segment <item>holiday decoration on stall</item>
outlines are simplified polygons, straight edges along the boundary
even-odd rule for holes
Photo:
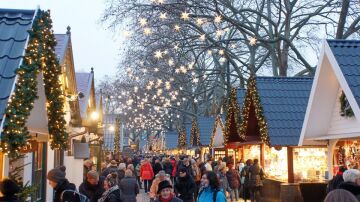
[[[200,140],[200,132],[198,126],[197,120],[195,117],[192,121],[192,125],[190,135],[190,146],[199,146],[201,145]]]
[[[115,119],[115,125],[114,142],[114,153],[117,155],[121,154],[120,153],[120,140],[121,136],[120,132],[119,128],[120,130],[120,118],[118,117],[116,118]]]
[[[209,147],[212,148],[213,148],[214,144],[214,139],[216,132],[218,126],[220,125],[222,134],[224,135],[225,133],[225,129],[223,125],[221,120],[221,116],[219,114],[216,118],[215,123],[213,128],[211,137]]]
[[[178,147],[179,149],[183,149],[186,148],[186,132],[184,127],[182,127],[178,129]]]
[[[29,40],[21,66],[17,70],[17,80],[14,92],[9,100],[5,115],[4,129],[1,144],[1,150],[8,153],[12,156],[16,156],[20,149],[27,146],[30,138],[29,132],[26,126],[26,122],[34,105],[34,101],[38,98],[37,93],[37,78],[40,72],[43,74],[43,79],[45,87],[45,92],[47,100],[48,126],[50,137],[50,145],[52,149],[66,149],[68,135],[65,130],[64,107],[64,97],[60,87],[59,77],[61,73],[61,68],[56,58],[55,49],[56,43],[52,28],[52,21],[50,18],[50,11],[44,11],[38,10],[32,28],[29,32]]]
[[[259,127],[260,137],[263,143],[270,144],[270,141],[268,133],[267,123],[265,118],[263,115],[263,111],[260,100],[257,90],[256,85],[256,79],[255,77],[251,77],[248,81],[248,88],[245,95],[245,99],[243,108],[242,113],[243,121],[240,128],[240,134],[241,136],[245,136],[246,131],[248,124],[249,115],[251,106],[253,106],[255,111],[255,114],[257,121]]]
[[[340,101],[340,115],[342,116],[349,117],[353,117],[354,115],[354,113],[347,98],[346,97],[345,93],[342,90],[342,92],[339,99]]]
[[[240,111],[240,107],[237,101],[237,91],[235,88],[231,88],[230,96],[226,105],[226,115],[225,126],[224,141],[224,145],[226,146],[228,142],[230,135],[232,126],[236,128],[237,134],[237,136],[238,134],[241,140],[242,140],[246,139],[244,135],[240,133],[241,122]],[[233,126],[232,125],[234,123],[236,124]]]

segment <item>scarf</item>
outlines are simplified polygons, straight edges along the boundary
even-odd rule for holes
[[[171,192],[169,198],[166,199],[162,198],[161,194],[159,198],[161,202],[170,202],[173,198],[174,197],[172,193]]]
[[[98,202],[104,202],[110,194],[118,189],[119,189],[118,185],[116,185],[110,188],[110,189],[105,191],[102,195],[100,199],[98,199]]]

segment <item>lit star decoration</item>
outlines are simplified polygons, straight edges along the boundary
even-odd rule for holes
[[[252,46],[256,45],[257,41],[258,40],[254,37],[250,37],[249,40],[249,44]]]
[[[160,19],[163,20],[165,20],[167,17],[166,13],[161,13],[160,15]]]
[[[140,18],[139,21],[139,22],[142,27],[146,26],[147,22],[148,21],[144,18]]]
[[[185,10],[185,12],[181,13],[181,19],[185,21],[189,20],[189,12],[188,14]]]
[[[219,15],[216,15],[214,19],[214,22],[217,23],[221,23],[222,19],[223,18]]]

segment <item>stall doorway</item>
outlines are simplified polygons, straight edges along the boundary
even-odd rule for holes
[[[36,151],[34,152],[33,153],[33,169],[32,183],[33,185],[37,185],[37,189],[35,195],[34,201],[45,201],[46,191],[46,167],[47,143],[38,143],[38,147]]]

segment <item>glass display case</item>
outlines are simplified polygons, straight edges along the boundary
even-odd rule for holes
[[[293,152],[294,168],[294,177],[296,182],[316,182],[325,180],[325,175],[328,169],[327,166],[327,148],[294,148]]]
[[[287,181],[288,176],[287,153],[287,148],[285,147],[271,147],[265,146],[265,150],[264,157],[265,161],[264,166],[264,170],[267,177],[273,179],[283,181]]]

